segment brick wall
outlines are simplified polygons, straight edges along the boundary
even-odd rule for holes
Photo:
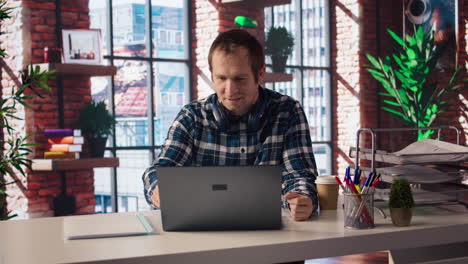
[[[202,98],[206,97],[214,92],[211,87],[211,75],[208,64],[208,54],[211,44],[219,33],[235,28],[234,21],[235,17],[241,15],[251,18],[257,21],[259,25],[256,29],[249,29],[248,31],[263,43],[264,39],[264,19],[263,8],[247,8],[242,4],[224,4],[211,0],[194,0],[192,6],[194,11],[193,18],[193,51],[194,67],[193,72],[194,76],[193,95],[193,99]]]
[[[60,47],[56,35],[55,1],[48,0],[40,1],[22,1],[22,5],[18,5],[22,15],[15,18],[11,26],[17,29],[16,34],[23,37],[7,39],[7,45],[16,46],[21,43],[20,47],[16,52],[20,55],[16,58],[22,63],[12,64],[15,68],[14,72],[25,67],[30,63],[43,63],[43,47]],[[8,208],[26,218],[31,217],[50,216],[54,215],[53,201],[61,192],[61,179],[59,173],[51,172],[28,172],[28,177],[9,190]],[[46,139],[43,135],[44,128],[59,128],[57,98],[57,87],[55,82],[50,82],[54,90],[49,93],[43,92],[44,98],[35,97],[30,103],[33,109],[27,109],[25,113],[27,127],[18,123],[17,129],[27,134],[34,134],[32,142],[42,145],[35,148],[32,158],[42,158],[46,143]],[[90,81],[89,77],[67,76],[61,76],[64,102],[64,127],[69,128],[76,128],[80,109],[84,106],[84,102],[91,101]],[[66,171],[67,193],[76,196],[76,214],[85,214],[94,213],[94,176],[92,170]],[[89,28],[88,0],[80,0],[78,1],[62,1],[61,14],[62,28]],[[2,83],[4,89],[10,89],[11,83],[3,82],[6,79],[2,77]]]
[[[332,5],[331,14],[332,16],[331,23],[332,39],[332,53],[333,81],[332,85],[334,110],[332,108],[334,141],[333,145],[335,151],[333,159],[334,163],[335,171],[340,172],[347,164],[352,162],[347,155],[349,147],[355,144],[355,137],[356,131],[361,125],[361,118],[360,114],[362,107],[360,103],[360,94],[362,87],[360,83],[360,39],[362,33],[360,30],[360,7],[357,1],[353,0],[345,0],[341,1],[337,1]]]

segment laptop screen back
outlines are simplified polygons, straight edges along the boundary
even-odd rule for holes
[[[276,229],[281,228],[281,183],[282,175],[280,166],[214,166],[212,167],[159,167],[157,171],[160,196],[163,230],[168,231],[228,230],[269,229]]]

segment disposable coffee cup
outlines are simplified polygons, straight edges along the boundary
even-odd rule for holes
[[[334,176],[318,176],[315,181],[319,198],[320,210],[336,210],[337,206],[338,192],[339,186]]]

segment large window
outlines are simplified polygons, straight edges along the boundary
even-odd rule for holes
[[[96,212],[129,211],[143,210],[149,208],[144,198],[141,177],[144,171],[158,153],[171,123],[182,106],[189,102],[190,65],[189,24],[190,0],[89,0],[91,27],[101,29],[103,44],[104,63],[117,66],[117,75],[110,77],[100,77],[92,78],[92,96],[94,101],[105,101],[118,122],[113,137],[108,140],[106,155],[120,158],[120,166],[116,169],[95,169],[95,182]]]
[[[321,175],[332,173],[331,111],[330,58],[329,9],[328,0],[292,0],[291,4],[271,7],[265,9],[265,33],[272,26],[284,26],[293,34],[295,41],[295,49],[292,56],[288,57],[286,72],[293,74],[292,82],[268,83],[266,87],[294,97],[302,103],[308,119],[318,170]],[[271,61],[267,57],[267,67]]]

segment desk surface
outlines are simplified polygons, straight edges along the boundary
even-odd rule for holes
[[[0,222],[0,264],[19,263],[83,263],[88,262],[113,263],[212,263],[222,259],[222,263],[272,263],[334,256],[391,249],[399,249],[437,245],[467,241],[468,227],[468,211],[460,206],[450,207],[416,207],[411,227],[398,228],[393,226],[389,217],[385,219],[376,212],[376,228],[366,230],[352,230],[344,228],[342,210],[332,211],[323,211],[320,217],[304,222],[293,222],[285,212],[283,219],[283,230],[265,231],[186,232],[163,232],[160,223],[160,211],[142,212],[148,217],[158,233],[157,235],[66,241],[63,237],[62,225],[64,217],[31,219]],[[102,215],[72,216],[73,217],[95,217],[98,222]],[[120,214],[113,214],[116,222]]]

